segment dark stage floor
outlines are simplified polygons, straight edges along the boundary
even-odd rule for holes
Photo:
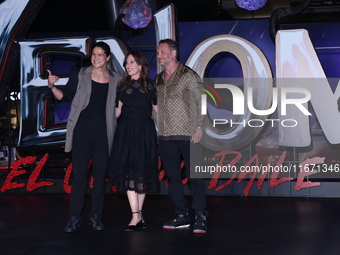
[[[60,194],[49,194],[7,193],[0,195],[0,255],[6,255],[27,254],[32,255],[66,255],[70,254],[85,255],[118,254],[145,255],[179,255],[193,254],[197,255],[232,254],[316,254],[340,254],[340,199],[329,198],[317,199],[294,198],[234,197],[208,197],[208,204],[211,215],[208,221],[208,232],[204,234],[193,234],[191,229],[169,230],[163,230],[161,225],[173,216],[172,208],[167,195],[147,195],[144,211],[144,216],[150,227],[144,231],[125,232],[124,228],[130,220],[130,212],[125,195],[107,195],[103,218],[106,230],[97,233],[88,228],[89,198],[86,203],[82,218],[82,225],[80,231],[72,234],[62,232],[67,220],[68,204],[68,195]]]

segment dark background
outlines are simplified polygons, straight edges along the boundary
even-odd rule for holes
[[[91,31],[109,31],[115,29],[128,29],[124,26],[116,27],[112,6],[116,6],[116,13],[127,0],[46,0],[41,10],[27,33],[62,32]],[[256,19],[270,18],[273,11],[278,8],[289,8],[299,4],[303,1],[289,0],[267,0],[265,6],[255,11],[249,11],[241,8],[236,5],[236,0],[146,0],[153,13],[159,10],[168,4],[173,3],[177,10],[177,21],[181,22],[200,21],[233,20]],[[331,0],[329,1],[313,1],[309,8],[305,11],[295,16],[285,17],[281,22],[287,24],[304,23],[311,23],[340,22],[340,1]]]
[[[46,0],[46,1],[29,30],[29,33],[56,32],[97,31],[106,31],[114,29],[115,25],[111,9],[112,9],[111,1],[105,0]],[[233,18],[225,12],[220,12],[218,9],[218,0],[205,0],[201,1],[193,0],[153,0],[147,2],[153,13],[171,3],[172,3],[176,6],[178,21],[200,21],[217,20],[221,19],[228,20]],[[114,1],[116,6],[118,6],[118,11],[125,1],[120,0]]]

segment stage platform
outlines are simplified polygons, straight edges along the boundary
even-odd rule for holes
[[[173,211],[168,195],[147,195],[143,215],[149,226],[149,229],[132,232],[125,232],[124,228],[129,222],[131,215],[125,194],[107,194],[102,221],[106,230],[99,232],[91,230],[88,225],[88,216],[90,208],[90,199],[88,195],[82,215],[82,223],[79,233],[64,233],[63,230],[67,222],[69,195],[65,194],[2,193],[0,197],[0,255],[107,255],[182,255],[267,254],[288,254],[292,255],[299,254],[317,255],[322,254],[339,254],[340,246],[339,238],[340,234],[340,198],[294,198],[270,197],[208,196],[208,208],[210,212],[208,223],[208,232],[204,234],[193,234],[191,229],[163,230],[161,225],[173,217]],[[189,205],[191,200],[188,195]]]

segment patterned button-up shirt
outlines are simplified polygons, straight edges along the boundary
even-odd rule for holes
[[[164,71],[159,73],[156,78],[156,86],[158,98],[158,115],[157,113],[158,135],[159,139],[164,140],[190,140],[190,138],[198,126],[202,126],[201,103],[202,85],[200,77],[191,69],[180,62],[174,73],[173,73],[166,82],[164,76]]]

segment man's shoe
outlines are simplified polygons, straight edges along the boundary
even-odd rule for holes
[[[77,232],[79,230],[80,226],[80,218],[77,216],[71,215],[68,221],[68,223],[66,227],[65,226],[64,232],[69,233]]]
[[[206,221],[206,217],[203,213],[200,215],[196,215],[195,218],[195,222],[193,230],[193,233],[206,233],[207,231]]]
[[[92,217],[90,219],[89,224],[92,229],[95,230],[99,231],[104,230],[104,226],[101,222],[100,220],[100,216],[98,215],[92,215]]]
[[[188,215],[189,214],[177,214],[175,218],[167,222],[163,225],[163,229],[171,229],[186,228],[190,227],[190,219]]]

